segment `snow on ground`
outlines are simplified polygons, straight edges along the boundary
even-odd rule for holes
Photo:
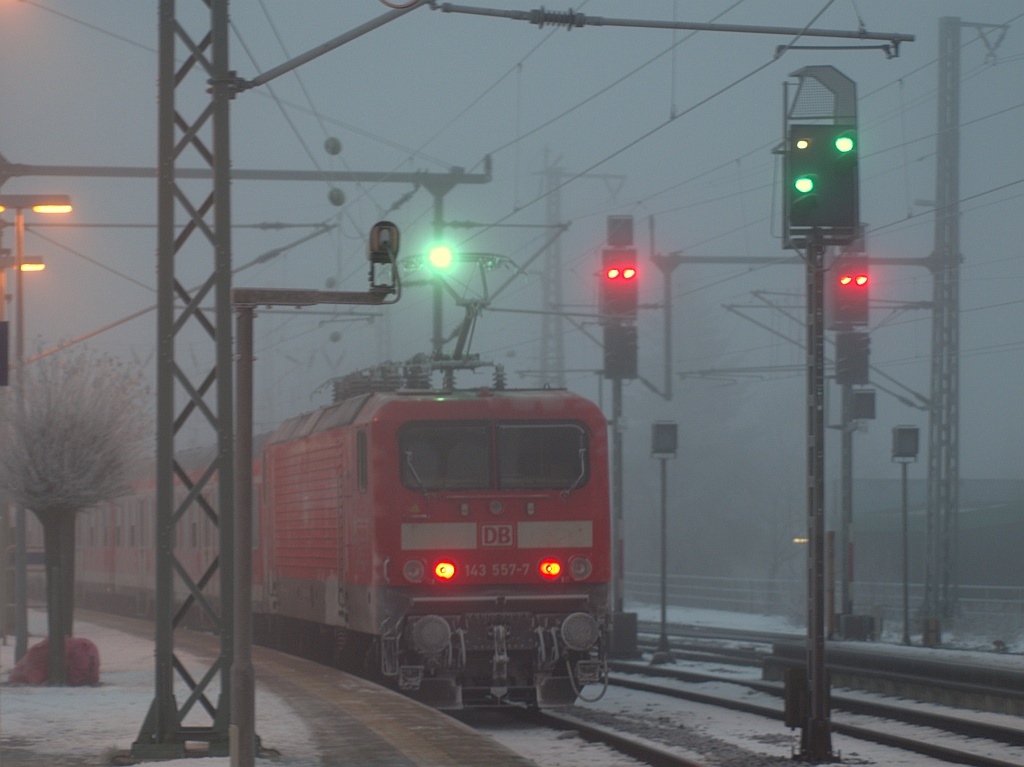
[[[26,748],[49,757],[54,767],[82,762],[105,763],[103,755],[128,749],[137,736],[153,697],[153,641],[129,636],[99,626],[78,621],[75,634],[92,639],[99,647],[101,658],[101,684],[95,687],[63,688],[0,686],[0,763],[7,749]],[[799,735],[782,724],[698,704],[666,700],[653,703],[649,695],[614,688],[598,703],[584,704],[589,708],[650,721],[671,721],[767,756],[790,757]],[[500,742],[540,764],[556,764],[560,767],[631,767],[637,763],[603,747],[585,743],[572,734],[553,734],[549,731],[496,725],[487,729]],[[276,763],[288,767],[316,767],[335,764],[340,755],[319,755],[304,723],[283,699],[258,688],[256,729],[265,744],[282,752]],[[782,618],[725,613],[717,611],[671,608],[668,619],[674,622],[784,632],[803,631]],[[834,735],[833,747],[850,764],[900,767],[936,767],[937,761]],[[162,767],[229,767],[230,760],[225,756],[162,762]],[[30,617],[31,644],[45,634],[45,612],[33,610]],[[0,673],[5,679],[13,664],[13,639],[0,648]],[[657,606],[633,605],[641,620],[660,620],[660,610]],[[1019,656],[1004,656],[1007,663],[1019,667],[1022,661]],[[907,647],[906,652],[951,652]],[[271,765],[266,758],[257,763]]]
[[[89,758],[89,763],[106,764],[105,756],[128,750],[140,731],[154,695],[154,642],[76,620],[75,634],[94,640],[100,652],[101,684],[93,687],[0,686],[0,763],[4,763],[4,752],[11,748],[27,748],[36,753],[52,756],[54,767],[76,757]],[[293,767],[318,767],[321,763],[306,726],[287,704],[279,698],[258,690],[256,730],[264,744],[281,752],[283,757],[277,764]],[[229,767],[229,757],[160,761],[161,767]],[[45,611],[31,610],[29,620],[30,646],[46,634]],[[14,638],[7,638],[6,644],[0,648],[0,671],[4,680],[13,666]],[[193,661],[187,654],[178,653],[187,668],[194,668]],[[175,692],[179,704],[188,697],[183,689]]]

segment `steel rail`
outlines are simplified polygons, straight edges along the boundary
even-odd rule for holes
[[[652,767],[707,767],[706,763],[694,761],[672,750],[670,746],[656,744],[645,739],[640,739],[623,732],[595,724],[571,715],[543,710],[530,712],[532,719],[546,726],[559,729],[576,731],[586,740],[603,744],[627,756],[639,760]]]

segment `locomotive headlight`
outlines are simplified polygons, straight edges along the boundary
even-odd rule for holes
[[[563,640],[569,649],[580,651],[589,649],[598,639],[600,635],[599,627],[594,617],[586,613],[578,612],[568,615],[562,623],[560,632]]]
[[[417,583],[421,582],[425,573],[425,566],[422,560],[413,559],[406,562],[403,567],[403,574],[406,580],[410,582]]]
[[[569,568],[571,576],[576,580],[583,580],[589,577],[593,571],[593,565],[589,558],[581,556],[577,556],[570,561]]]

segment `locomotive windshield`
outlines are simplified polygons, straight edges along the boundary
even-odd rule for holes
[[[497,429],[498,437],[498,486],[504,489],[556,489],[569,490],[579,486],[585,482],[588,468],[586,434],[582,427],[574,424],[530,424],[499,425]]]
[[[488,425],[417,424],[403,428],[400,439],[402,482],[408,487],[423,490],[479,489],[491,487],[491,450],[492,442]]]
[[[586,430],[580,425],[573,423],[463,423],[421,422],[404,426],[399,435],[401,478],[406,487],[422,491],[464,489],[557,489],[568,491],[585,484],[589,474]]]

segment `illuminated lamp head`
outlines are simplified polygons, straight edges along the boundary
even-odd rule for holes
[[[431,247],[428,252],[428,260],[432,268],[436,270],[446,270],[451,267],[453,260],[453,252],[450,246],[443,244],[438,244]]]
[[[561,563],[554,559],[548,558],[542,561],[539,566],[539,571],[542,577],[546,579],[552,579],[556,578],[560,575],[562,568]]]

